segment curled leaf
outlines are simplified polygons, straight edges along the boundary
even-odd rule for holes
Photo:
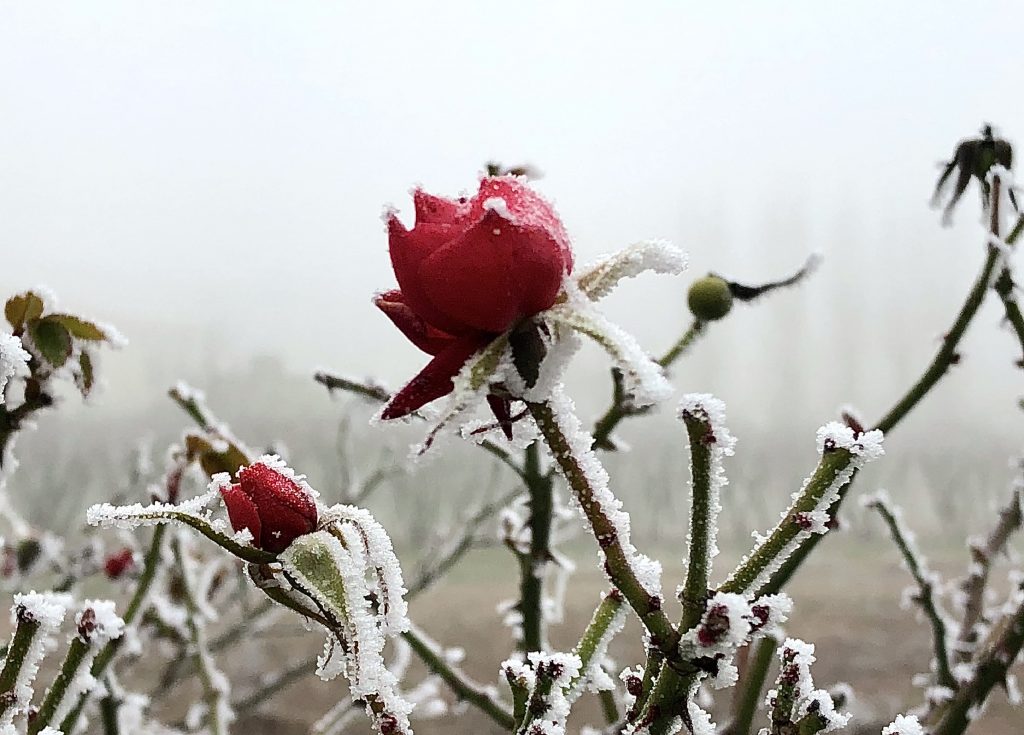
[[[56,368],[62,367],[71,355],[73,348],[72,336],[63,324],[56,320],[47,317],[31,323],[29,331],[32,341],[42,358]]]

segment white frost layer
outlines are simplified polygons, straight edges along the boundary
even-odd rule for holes
[[[8,381],[25,368],[32,356],[23,348],[21,341],[18,337],[5,333],[0,333],[0,406],[4,401],[4,390]]]
[[[210,513],[206,508],[218,495],[217,490],[213,489],[205,493],[177,504],[157,502],[145,506],[140,503],[121,506],[115,506],[109,503],[104,503],[91,506],[87,511],[86,519],[89,525],[127,529],[170,522],[174,520],[169,514],[173,513],[188,515],[209,522]],[[216,478],[211,487],[217,484]]]
[[[661,595],[661,564],[639,553],[630,540],[630,517],[622,508],[622,502],[610,491],[608,474],[592,449],[593,437],[584,429],[575,413],[575,406],[560,385],[550,397],[549,405],[559,430],[567,439],[569,446],[568,457],[554,457],[559,466],[564,462],[574,463],[586,479],[591,492],[590,510],[580,506],[576,493],[572,493],[573,502],[579,510],[586,525],[592,530],[587,511],[602,513],[610,521],[618,541],[630,566],[636,574],[639,582],[646,592],[653,596]],[[616,540],[597,538],[599,544]]]
[[[903,716],[905,715],[897,715],[896,719],[889,725],[884,728],[881,735],[926,735],[926,734],[916,715]]]
[[[7,727],[13,732],[12,723],[15,717],[27,710],[31,702],[34,690],[33,684],[38,674],[41,661],[54,642],[54,635],[63,622],[67,608],[71,601],[69,595],[49,593],[32,592],[14,595],[14,602],[12,609],[13,618],[34,622],[39,625],[31,640],[14,684],[12,691],[14,699],[0,718],[0,731]]]

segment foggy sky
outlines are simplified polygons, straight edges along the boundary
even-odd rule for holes
[[[371,293],[393,285],[380,213],[391,202],[411,219],[410,186],[453,195],[472,186],[484,161],[531,162],[547,173],[539,187],[556,201],[582,262],[644,237],[667,237],[691,253],[691,272],[682,280],[651,278],[623,289],[608,305],[613,317],[658,352],[686,325],[683,290],[691,277],[712,270],[751,281],[785,274],[814,249],[826,254],[825,266],[808,287],[737,315],[709,338],[709,348],[680,379],[687,389],[722,390],[737,400],[764,399],[754,416],[788,404],[796,380],[814,417],[857,399],[875,416],[926,362],[981,262],[983,239],[975,191],[969,192],[951,230],[926,205],[940,161],[960,138],[992,120],[1012,138],[1024,130],[1022,4],[993,2],[591,3],[128,2],[4,2],[0,5],[0,287],[5,294],[40,283],[52,287],[66,306],[119,324],[136,346],[105,362],[128,386],[152,388],[138,366],[159,362],[149,375],[157,382],[215,354],[227,365],[257,354],[277,354],[295,371],[325,365],[400,381],[425,361],[370,305]],[[990,304],[969,342],[973,372],[949,390],[945,405],[989,415],[1021,387],[1011,339],[997,329],[998,311]]]

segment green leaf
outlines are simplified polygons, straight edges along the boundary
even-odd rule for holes
[[[31,323],[29,329],[32,340],[42,357],[54,367],[58,368],[63,366],[71,355],[73,347],[72,338],[67,329],[59,322],[48,317]]]
[[[95,380],[94,366],[90,354],[83,350],[79,358],[79,365],[80,369],[76,381],[83,397],[87,397],[94,386]]]
[[[99,326],[93,323],[76,316],[68,314],[51,314],[46,319],[52,319],[61,323],[73,337],[85,340],[94,341],[102,341],[107,340],[108,336]]]
[[[185,438],[185,447],[190,460],[197,460],[205,473],[210,477],[219,473],[226,473],[235,478],[240,467],[248,466],[251,462],[245,452],[232,442],[220,437],[209,437],[194,433],[188,433]],[[228,445],[224,451],[219,451],[215,446],[215,442],[223,442]]]
[[[13,329],[19,330],[26,324],[38,320],[43,312],[44,304],[42,299],[32,291],[10,297],[5,305],[5,316]]]

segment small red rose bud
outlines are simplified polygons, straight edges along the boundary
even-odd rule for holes
[[[232,527],[236,532],[247,528],[253,536],[253,544],[257,547],[273,553],[279,553],[288,547],[295,538],[315,530],[318,517],[316,503],[309,487],[292,473],[277,457],[265,456],[255,463],[239,471],[239,483],[221,485],[220,489]]]
[[[115,580],[120,578],[126,573],[132,570],[135,566],[134,553],[131,548],[126,547],[110,555],[105,559],[103,567],[106,575],[109,579]]]

